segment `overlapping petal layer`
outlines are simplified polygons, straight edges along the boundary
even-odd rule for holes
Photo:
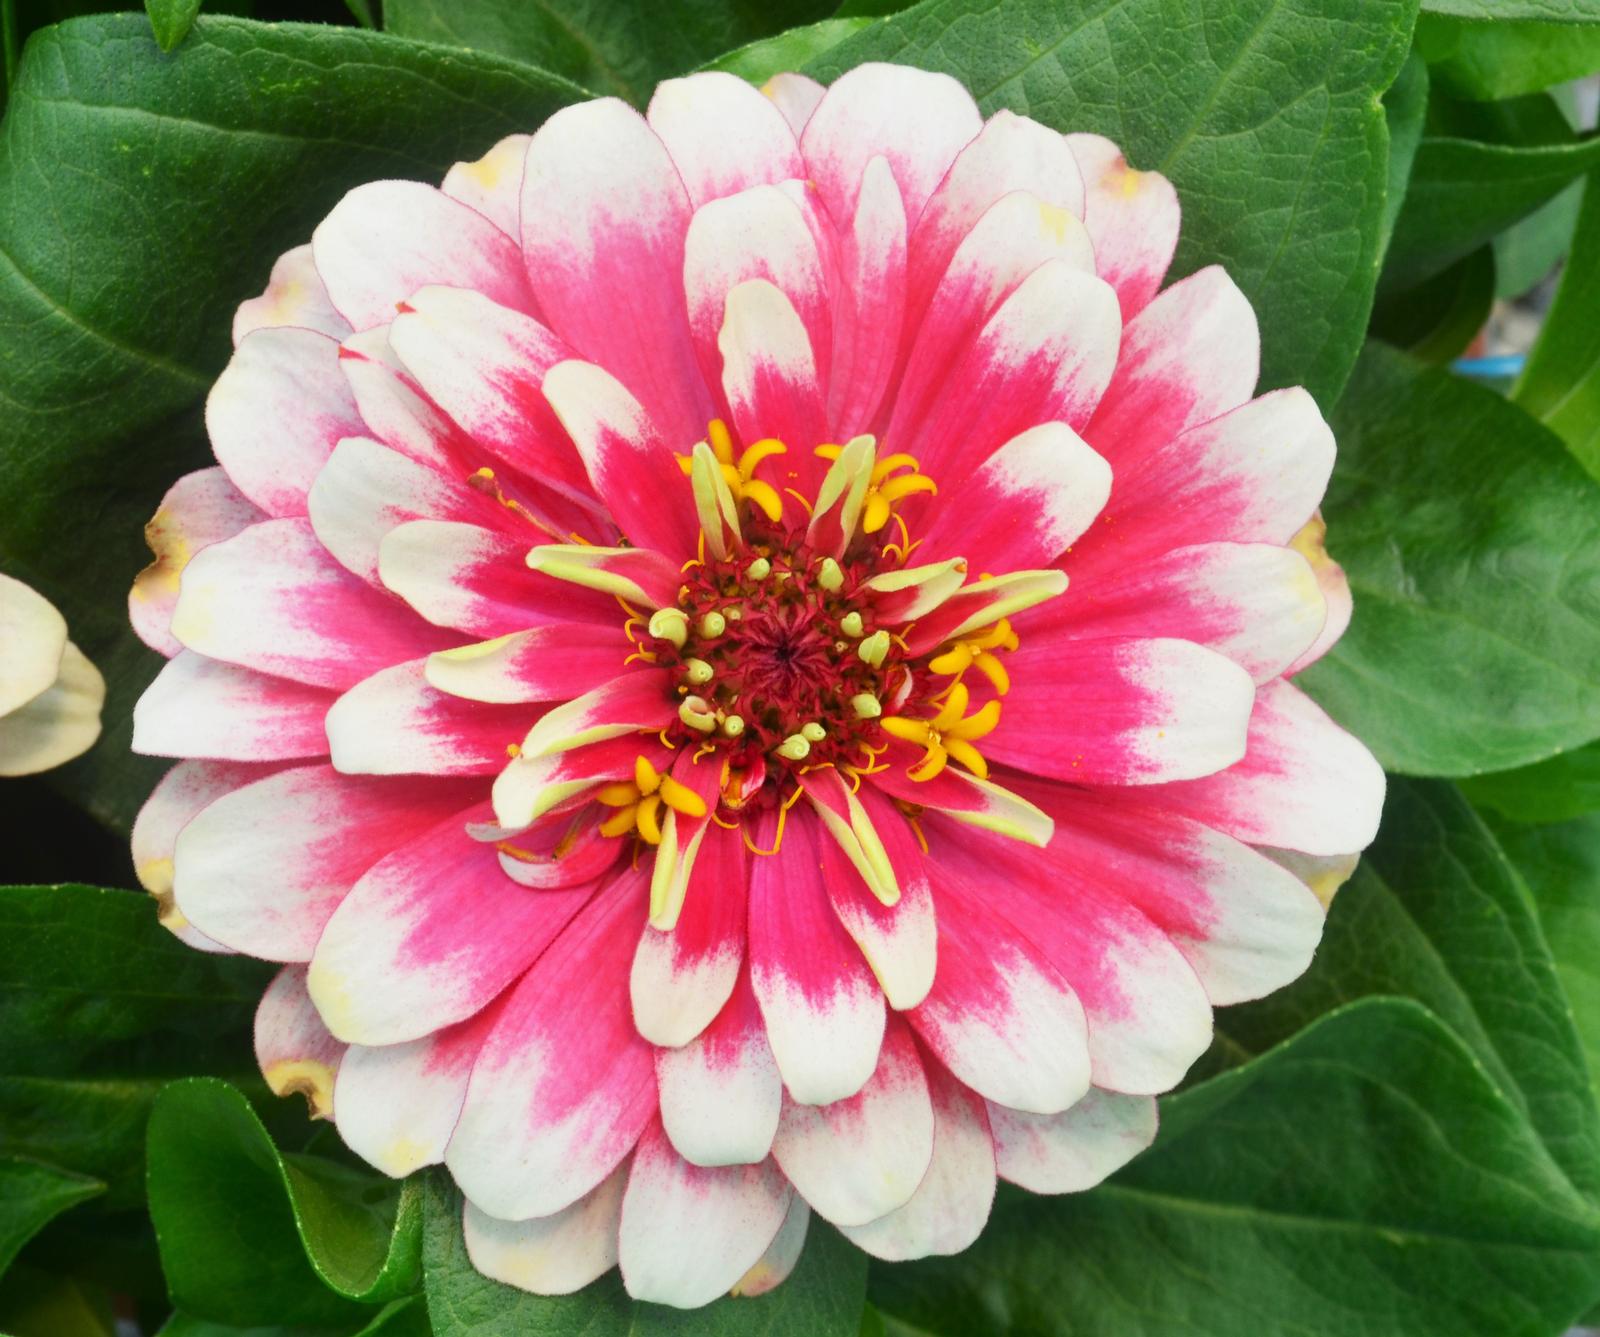
[[[175,486],[150,532],[158,556],[132,601],[141,636],[171,659],[138,709],[136,746],[185,759],[153,796],[134,836],[141,877],[190,942],[286,963],[263,1003],[257,1047],[274,1088],[304,1090],[360,1154],[391,1175],[442,1161],[466,1193],[466,1247],[486,1274],[541,1293],[568,1293],[616,1265],[637,1297],[687,1307],[771,1288],[795,1265],[812,1210],[888,1260],[961,1250],[983,1229],[998,1176],[1043,1193],[1089,1188],[1151,1141],[1155,1104],[1208,1044],[1212,1009],[1281,987],[1310,960],[1326,902],[1286,867],[1285,851],[1346,867],[1373,835],[1384,782],[1371,756],[1285,679],[1335,639],[1348,609],[1315,519],[1334,446],[1310,397],[1291,389],[1253,398],[1259,347],[1250,304],[1219,268],[1162,287],[1180,227],[1174,191],[1096,135],[1064,136],[1009,112],[985,120],[954,81],[907,68],[865,65],[826,89],[789,74],[760,92],[722,73],[663,84],[644,118],[612,99],[572,107],[431,186],[385,181],[354,190],[238,313],[235,356],[207,405],[218,468]]]

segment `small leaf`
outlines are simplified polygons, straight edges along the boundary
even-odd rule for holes
[[[145,0],[145,6],[157,43],[163,51],[170,52],[187,36],[200,10],[203,0]]]
[[[421,1199],[415,1182],[402,1184],[324,1158],[280,1153],[243,1095],[223,1081],[199,1077],[170,1084],[157,1099],[149,1122],[148,1167],[150,1208],[160,1242],[163,1264],[174,1303],[191,1314],[237,1324],[276,1322],[338,1322],[362,1317],[361,1305],[390,1300],[414,1291],[420,1275]]]
[[[936,1337],[992,1332],[1052,1337],[1181,1333],[1260,1337],[1458,1337],[1462,1334],[1558,1334],[1600,1296],[1600,1225],[1593,1206],[1574,1194],[1520,1112],[1501,1095],[1472,1052],[1432,1015],[1412,1002],[1381,998],[1357,1002],[1327,1016],[1256,1060],[1164,1101],[1157,1145],[1098,1190],[1054,1199],[1003,1192],[986,1233],[962,1256],[873,1268],[871,1297],[884,1312]]]
[[[1600,23],[1600,0],[1423,0],[1423,7],[1426,11],[1472,19],[1501,21],[1514,20],[1539,20],[1562,23]]]
[[[22,1246],[51,1220],[68,1208],[104,1192],[106,1185],[100,1181],[48,1164],[7,1155],[0,1159],[0,1274],[4,1273]]]
[[[1558,754],[1532,766],[1465,779],[1460,786],[1472,802],[1518,822],[1540,824],[1566,821],[1600,810],[1600,742]]]
[[[871,24],[869,17],[835,17],[797,28],[743,46],[711,61],[705,68],[729,72],[758,86],[779,73],[799,69]]]
[[[1486,245],[1455,265],[1414,288],[1379,299],[1374,309],[1371,328],[1373,336],[1404,350],[1421,361],[1436,365],[1446,364],[1459,356],[1482,330],[1495,299],[1496,270],[1495,251]]]
[[[1406,773],[1459,776],[1523,765],[1600,737],[1600,491],[1546,429],[1498,395],[1375,344],[1367,350],[1332,420],[1340,455],[1325,503],[1330,551],[1345,566],[1356,601],[1351,628],[1333,651],[1298,678],[1332,715],[1366,742],[1389,769]]]
[[[862,1321],[866,1276],[865,1256],[813,1215],[803,1254],[792,1275],[772,1292],[753,1298],[722,1298],[698,1310],[679,1310],[629,1299],[615,1269],[571,1296],[534,1296],[476,1273],[467,1255],[461,1226],[462,1196],[441,1171],[427,1176],[424,1251],[425,1292],[435,1337],[561,1337],[581,1333],[585,1337],[791,1337],[857,1337]]]
[[[1472,21],[1441,14],[1422,14],[1416,32],[1416,49],[1426,58],[1436,81],[1452,96],[1488,100],[1509,98],[1546,89],[1592,73],[1600,64],[1600,21],[1591,25],[1551,22],[1501,20],[1493,22]]]
[[[1513,390],[1512,399],[1555,431],[1589,472],[1600,479],[1600,322],[1594,318],[1600,307],[1600,189],[1586,189],[1565,274],[1522,378]]]
[[[1407,58],[1394,82],[1384,95],[1383,103],[1389,139],[1385,201],[1382,215],[1380,256],[1385,252],[1404,201],[1416,152],[1422,137],[1426,116],[1429,87],[1429,74],[1427,64],[1413,51]]]

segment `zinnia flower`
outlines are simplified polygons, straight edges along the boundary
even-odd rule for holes
[[[106,688],[103,676],[68,637],[67,623],[53,604],[25,583],[0,573],[0,776],[21,776],[54,768],[84,753],[99,737]]]
[[[570,1292],[618,1263],[633,1295],[684,1307],[777,1284],[798,1257],[811,1210],[884,1259],[957,1251],[979,1234],[999,1176],[1048,1194],[1090,1187],[1151,1140],[1156,1104],[1210,1042],[1212,1007],[1262,995],[1305,968],[1323,919],[1306,879],[1333,879],[1374,833],[1383,780],[1371,756],[1284,678],[1339,634],[1341,585],[1314,528],[1334,444],[1310,396],[1296,388],[1254,397],[1259,345],[1251,306],[1218,267],[1160,288],[1179,233],[1175,191],[1094,135],[1062,135],[1007,112],[985,120],[958,83],[913,69],[867,65],[823,88],[786,75],[761,92],[720,73],[664,83],[644,119],[614,99],[573,106],[431,186],[391,180],[354,189],[237,315],[235,354],[206,406],[218,467],[180,481],[151,526],[159,559],[134,594],[136,623],[172,659],[138,707],[136,747],[185,759],[149,800],[134,837],[141,874],[189,940],[285,963],[258,1016],[258,1057],[276,1090],[303,1089],[356,1151],[393,1176],[442,1160],[466,1194],[465,1240],[481,1271],[536,1292]]]

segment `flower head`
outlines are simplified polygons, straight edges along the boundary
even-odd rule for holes
[[[140,873],[195,945],[285,962],[259,1013],[258,1056],[275,1088],[305,1090],[359,1153],[392,1175],[443,1160],[465,1192],[467,1247],[484,1272],[539,1292],[575,1290],[617,1262],[633,1295],[685,1306],[777,1284],[795,1262],[813,1209],[886,1259],[957,1251],[983,1228],[998,1175],[1044,1193],[1090,1187],[1150,1140],[1155,1103],[1209,1043],[1212,1006],[1262,995],[1303,970],[1321,930],[1320,886],[1372,838],[1383,782],[1373,759],[1285,679],[1339,634],[1345,590],[1314,529],[1334,443],[1309,395],[1289,389],[1254,398],[1258,336],[1249,303],[1216,267],[1160,288],[1178,236],[1178,202],[1165,179],[1131,170],[1109,142],[978,109],[949,78],[867,65],[827,88],[787,75],[760,92],[718,73],[663,84],[644,119],[612,99],[573,106],[431,187],[386,181],[353,190],[238,315],[235,352],[206,413],[219,464],[176,485],[151,530],[159,561],[134,595],[136,625],[173,658],[139,706],[135,746],[185,759],[151,797],[134,835]]]
[[[104,678],[78,647],[67,639],[68,627],[60,612],[33,588],[11,577],[0,574],[0,777],[32,774],[59,766],[88,750],[99,737],[105,692]]]

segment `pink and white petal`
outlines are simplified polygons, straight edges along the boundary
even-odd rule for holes
[[[940,965],[930,995],[906,1017],[925,1045],[966,1085],[981,1095],[1019,1108],[1053,1112],[1070,1106],[1088,1089],[1090,1078],[1087,1023],[1082,1003],[1046,957],[1004,917],[1006,898],[981,896],[964,878],[936,866]]]
[[[1093,522],[1111,493],[1111,467],[1064,423],[1045,423],[1018,434],[928,506],[933,518],[925,537],[923,551],[930,556],[961,553],[976,570],[1012,571],[1050,566]]]
[[[348,337],[339,348],[340,363],[368,435],[424,465],[465,477],[477,466],[466,462],[475,458],[473,442],[423,391],[390,344],[392,326],[379,326]]]
[[[575,812],[555,815],[525,831],[503,836],[495,841],[502,871],[521,887],[542,891],[561,889],[602,878],[628,848],[627,843],[600,833],[597,815],[580,807]]]
[[[984,1100],[934,1065],[926,1065],[935,1125],[932,1157],[928,1170],[912,1196],[903,1206],[865,1225],[842,1228],[843,1235],[872,1256],[889,1261],[903,1261],[935,1255],[951,1255],[963,1251],[977,1239],[987,1221],[996,1191],[996,1162]]]
[[[1117,638],[1078,641],[1059,631],[1034,633],[1005,662],[1013,680],[996,729],[982,741],[984,757],[1037,774],[1081,784],[1150,784],[1215,774],[1243,758],[1255,690],[1249,674],[1219,653],[1182,640]]]
[[[1259,374],[1259,331],[1251,304],[1221,267],[1213,264],[1169,286],[1125,326],[1115,375],[1082,435],[1108,459],[1120,477],[1181,432],[1249,401]]]
[[[532,137],[526,134],[511,134],[500,140],[478,159],[468,162],[456,162],[447,172],[440,186],[441,193],[481,214],[510,237],[519,239],[522,178],[527,149]]]
[[[823,85],[805,75],[791,72],[781,72],[771,77],[761,88],[762,94],[772,101],[782,114],[796,136],[800,135],[826,90]]]
[[[741,971],[733,993],[716,1018],[693,1041],[680,1048],[655,1051],[662,1123],[679,1154],[694,1164],[709,1166],[756,1163],[767,1157],[778,1124],[782,1102],[782,1084],[747,970]]]
[[[528,568],[568,586],[564,596],[573,604],[572,618],[593,617],[603,610],[606,625],[615,625],[617,597],[648,610],[675,605],[681,584],[682,565],[652,550],[629,547],[598,547],[578,543],[541,545],[532,549],[525,558]],[[585,598],[569,587],[598,592]]]
[[[1128,901],[1170,937],[1199,977],[1213,1005],[1228,1005],[1264,996],[1296,979],[1310,962],[1324,926],[1322,908],[1300,878],[1242,842],[1178,814],[1127,800],[1129,795],[1039,783],[1026,789],[1055,819],[1054,853],[1088,871],[1098,885]]]
[[[1062,422],[1086,436],[1084,428],[1118,364],[1120,320],[1113,291],[1098,278],[1057,259],[1035,269],[994,312],[919,419],[898,442],[898,448],[918,456],[924,472],[948,483],[974,470],[1011,438],[1043,422]]]
[[[1067,566],[1072,575],[1109,575],[1143,559],[1177,547],[1211,541],[1289,543],[1312,516],[1332,470],[1335,450],[1332,434],[1310,394],[1299,387],[1273,391],[1181,433],[1127,469],[1119,469],[1111,498],[1100,520],[1076,545]]]
[[[1024,192],[1050,208],[1065,211],[1076,220],[1084,219],[1084,183],[1078,164],[1065,136],[1028,118],[1003,109],[991,117],[972,141],[962,148],[922,212],[910,240],[909,306],[914,322],[926,311],[952,259],[998,200],[1014,192]],[[1088,255],[1091,271],[1094,253]]]
[[[171,631],[185,646],[206,656],[317,687],[344,690],[380,668],[448,646],[452,637],[418,618],[403,605],[367,585],[340,565],[317,539],[309,521],[302,517],[264,521],[199,553],[185,568]]]
[[[667,932],[647,923],[642,931],[629,978],[634,1021],[642,1037],[659,1046],[680,1047],[696,1038],[723,1009],[733,991],[743,961],[748,877],[742,833],[713,824],[706,828],[688,876],[687,893],[675,925]]]
[[[463,1230],[471,1266],[489,1278],[538,1295],[566,1295],[581,1289],[614,1267],[618,1260],[618,1229],[629,1165],[622,1163],[596,1187],[575,1202],[554,1214],[522,1220],[503,1220],[487,1214],[470,1201],[465,1205]]]
[[[580,617],[593,603],[550,580],[528,573],[525,542],[475,524],[445,520],[412,520],[392,529],[379,544],[378,569],[383,586],[412,609],[420,625],[432,624],[433,637],[446,643],[429,649],[453,647],[465,637],[433,629],[449,628],[468,637],[499,637],[542,623],[564,623],[568,618]]]
[[[305,967],[293,965],[281,969],[263,994],[254,1017],[254,1050],[264,1081],[276,1096],[303,1093],[313,1120],[334,1117],[335,1080],[346,1046],[329,1034],[307,992]]]
[[[316,265],[336,309],[358,330],[393,321],[397,307],[423,286],[440,285],[472,290],[513,309],[528,309],[530,298],[517,243],[486,217],[429,185],[412,181],[388,180],[367,183],[350,190],[313,232],[312,245]]]
[[[819,244],[800,203],[776,186],[757,186],[739,194],[709,202],[695,211],[686,237],[684,278],[691,327],[700,364],[709,384],[720,388],[723,362],[717,339],[724,323],[729,294],[740,284],[751,279],[767,279],[788,298],[806,328],[817,367],[827,367],[831,342],[832,309]],[[786,441],[792,451],[806,452],[817,442]]]
[[[184,647],[169,631],[178,596],[182,571],[195,554],[210,544],[233,536],[266,516],[238,491],[221,467],[213,467],[186,474],[168,490],[154,516],[145,526],[144,534],[155,560],[138,574],[128,596],[129,617],[136,633],[145,644],[170,658]]]
[[[411,295],[389,329],[389,344],[422,391],[487,455],[580,501],[593,501],[581,460],[542,393],[543,378],[550,368],[571,355],[571,349],[535,318],[495,303],[479,293],[443,287],[427,287]]]
[[[1157,1130],[1158,1111],[1155,1099],[1148,1095],[1126,1095],[1095,1088],[1071,1109],[1052,1115],[1029,1114],[990,1103],[988,1113],[1000,1177],[1041,1195],[1078,1192],[1093,1188],[1152,1144]]]
[[[228,664],[185,650],[170,660],[136,703],[133,714],[133,750],[145,755],[259,762],[322,757],[329,752],[323,721],[336,697],[330,691]]]
[[[752,982],[779,1070],[793,1100],[808,1105],[825,1105],[853,1096],[869,1081],[878,1063],[885,1019],[883,995],[856,946],[833,911],[821,871],[823,842],[832,843],[811,811],[802,805],[788,815],[781,853],[755,861],[751,875],[748,939]],[[758,822],[754,838],[761,849],[772,849],[778,840],[777,820],[769,813]]]
[[[534,295],[552,328],[583,357],[609,368],[646,410],[673,449],[685,450],[700,438],[711,415],[712,399],[699,375],[689,333],[683,279],[684,239],[691,213],[691,201],[669,152],[639,114],[615,98],[570,105],[547,120],[530,143],[524,178],[521,223],[524,258]]]
[[[745,80],[724,72],[707,71],[660,83],[647,109],[648,124],[667,149],[695,208],[711,200],[763,185],[805,176],[795,133],[776,106]]]
[[[928,879],[923,852],[903,814],[877,788],[864,786],[858,798],[887,856],[899,890],[899,899],[891,906],[885,905],[870,889],[836,840],[823,846],[824,880],[835,915],[857,944],[884,993],[889,1006],[897,1010],[913,1009],[926,998],[935,978],[937,942],[934,898]]]
[[[840,1227],[867,1224],[906,1204],[927,1172],[933,1155],[934,1114],[923,1064],[906,1024],[897,1017],[888,1020],[877,1067],[864,1087],[854,1095],[825,1105],[802,1104],[786,1097],[772,1153],[784,1173],[813,1210]]]
[[[884,156],[899,188],[907,221],[914,222],[962,149],[982,131],[983,119],[969,93],[954,78],[905,66],[871,63],[858,66],[831,83],[806,125],[800,141],[809,179],[815,182],[825,207],[836,221],[852,217],[864,171],[872,158]]]
[[[1279,676],[1318,640],[1328,611],[1314,571],[1297,551],[1270,544],[1210,543],[1176,549],[1097,579],[1076,582],[1073,597],[1058,609],[1044,608],[1036,617],[1075,637],[1098,638],[1146,636],[1179,638],[1215,650],[1246,670],[1258,685]]]
[[[436,653],[426,661],[425,678],[431,687],[469,701],[503,705],[565,700],[583,694],[594,682],[610,680],[623,670],[634,647],[620,627],[585,623],[555,623]]]
[[[377,1169],[394,1178],[402,1178],[427,1165],[440,1163],[461,1109],[472,1065],[499,1010],[494,1004],[472,1017],[429,1036],[405,1043],[372,1047],[352,1044],[346,1051],[335,1082],[335,1119],[343,1142]]]
[[[558,363],[545,375],[542,392],[576,445],[596,495],[604,498],[607,509],[634,547],[652,549],[681,560],[695,555],[697,534],[689,484],[668,444],[639,403],[615,377],[596,364],[575,360]],[[682,443],[686,451],[704,433],[704,426]]]
[[[626,672],[555,708],[539,718],[521,744],[519,760],[530,760],[604,741],[662,729],[677,716],[677,700],[669,670],[657,668],[640,668]]]
[[[215,456],[241,494],[270,516],[304,516],[308,491],[339,439],[366,431],[339,363],[339,344],[333,337],[308,329],[293,327],[260,328],[244,338],[209,393],[205,409],[206,426]]]
[[[633,1147],[658,1108],[652,1047],[635,1032],[628,1001],[626,977],[645,905],[645,876],[628,870],[602,889],[516,985],[476,1064],[461,1117],[445,1160],[466,1195],[486,1212],[511,1220],[556,1213],[591,1191],[613,1171]]]
[[[810,1219],[810,1210],[802,1197],[797,1193],[792,1195],[783,1223],[764,1255],[730,1290],[731,1296],[750,1298],[768,1293],[787,1280],[798,1263],[803,1251]]]
[[[267,287],[261,295],[242,302],[236,310],[232,326],[232,342],[236,346],[255,329],[277,327],[296,327],[314,330],[336,339],[343,339],[352,331],[349,322],[336,311],[316,270],[310,245],[306,244],[287,251],[274,263]]]
[[[1353,875],[1360,861],[1359,852],[1340,855],[1322,856],[1305,855],[1294,851],[1260,847],[1260,852],[1276,864],[1292,873],[1312,894],[1324,910],[1328,909],[1335,894]]]
[[[1311,646],[1283,671],[1285,676],[1292,676],[1319,659],[1333,647],[1348,628],[1353,612],[1353,598],[1348,578],[1342,567],[1328,554],[1325,544],[1326,526],[1319,512],[1291,539],[1291,547],[1309,562],[1322,596],[1326,612],[1321,631]]]
[[[194,929],[173,899],[175,845],[181,831],[195,815],[220,796],[279,770],[281,765],[194,760],[180,762],[168,771],[143,804],[131,831],[131,854],[138,883],[156,900],[159,923],[188,945],[204,951],[227,953],[232,950]]]
[[[999,197],[982,214],[945,264],[933,288],[908,310],[907,347],[888,438],[893,441],[914,433],[952,370],[998,304],[1041,264],[1054,260],[1091,275],[1094,271],[1094,255],[1085,226],[1072,212],[1020,189]]]
[[[319,540],[348,569],[373,586],[378,584],[379,549],[383,537],[403,523],[421,518],[478,523],[493,528],[510,528],[511,513],[465,484],[367,437],[342,439],[315,480],[308,497],[308,515]]]
[[[1384,772],[1365,746],[1333,721],[1299,689],[1280,679],[1258,690],[1244,760],[1221,773],[1152,790],[1151,800],[1252,844],[1267,845],[1316,856],[1335,856],[1366,848],[1376,834],[1385,792]]]
[[[725,316],[717,340],[723,363],[722,385],[739,438],[748,442],[774,436],[799,452],[823,440],[827,430],[822,386],[809,334],[795,308],[781,290],[763,278],[739,282],[727,295]]]
[[[308,989],[331,1032],[349,1043],[387,1045],[413,1040],[471,1017],[486,1006],[552,944],[593,894],[593,884],[534,895],[502,875],[495,847],[471,839],[466,827],[489,814],[483,806],[456,814],[405,843],[367,870],[339,905],[321,933],[310,965]]]
[[[671,766],[671,754],[656,740],[641,737],[630,731],[585,745],[540,756],[519,755],[497,776],[492,793],[498,823],[508,831],[519,832],[545,814],[581,801],[584,794],[601,783],[633,777],[637,756],[644,755],[660,768]]]
[[[1131,320],[1155,296],[1171,262],[1178,241],[1181,211],[1175,189],[1167,178],[1155,171],[1141,172],[1130,167],[1120,149],[1110,140],[1092,133],[1075,133],[1065,136],[1080,168],[1086,193],[1084,217],[1094,241],[1098,273],[1117,290],[1125,322]]]
[[[838,221],[838,282],[833,294],[833,318],[827,399],[830,440],[844,441],[875,427],[893,376],[906,319],[907,210],[887,159],[880,156],[867,161],[855,207]]]
[[[465,807],[471,796],[461,781],[346,777],[324,764],[283,770],[220,796],[185,825],[177,840],[174,855],[174,893],[179,908],[203,933],[228,946],[266,960],[308,962],[323,927],[340,901],[369,867],[412,837],[419,826],[430,826]]]
[[[657,1118],[645,1131],[634,1153],[622,1209],[619,1237],[619,1260],[624,1284],[631,1297],[684,1309],[705,1305],[725,1294],[761,1259],[783,1225],[793,1190],[773,1162],[710,1168],[697,1166],[678,1156]]]
[[[938,838],[938,858],[997,906],[1014,929],[1045,957],[1076,994],[1087,1016],[1091,1081],[1096,1085],[1134,1094],[1152,1094],[1172,1088],[1207,1047],[1212,1039],[1212,1006],[1197,975],[1164,931],[1057,844],[1040,851],[994,837],[978,843],[961,834],[946,844],[947,827],[941,819],[928,823],[930,845]]]
[[[424,679],[426,661],[418,658],[377,672],[338,697],[326,714],[326,741],[334,767],[343,774],[386,775],[488,776],[498,774],[526,727],[529,712],[523,706],[473,703],[435,689]]]
[[[902,803],[943,813],[956,821],[1036,846],[1047,845],[1051,836],[1052,820],[1034,804],[1001,785],[981,779],[949,766],[930,780],[912,780],[908,774],[923,758],[925,750],[897,739],[891,741],[881,760],[888,769],[871,775],[871,785]]]

